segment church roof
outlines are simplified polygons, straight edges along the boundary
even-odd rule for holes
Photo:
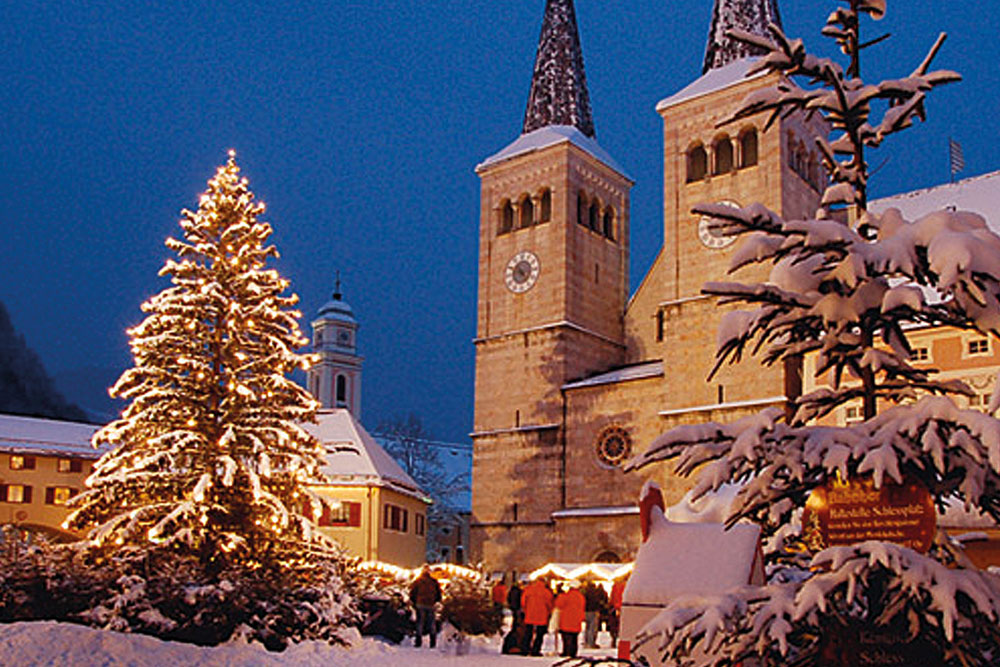
[[[100,427],[95,425],[51,419],[4,414],[0,414],[0,451],[19,454],[60,456],[97,459],[107,451],[107,447],[96,449],[91,446],[91,437]]]
[[[690,84],[676,93],[660,101],[656,107],[657,112],[665,109],[702,96],[736,85],[742,82],[764,76],[766,72],[760,72],[748,77],[747,75],[752,65],[757,61],[756,57],[741,59],[710,70]]]
[[[340,291],[340,282],[338,276],[337,287],[330,300],[321,307],[318,312],[317,319],[331,319],[350,324],[357,324],[353,311],[350,305],[342,299],[342,295]]]
[[[771,37],[767,27],[773,23],[781,28],[781,20],[777,0],[715,0],[706,50],[703,73],[707,73],[712,70],[749,56],[762,55],[764,50],[729,37],[727,33],[733,29],[762,36]]]
[[[584,151],[621,175],[628,177],[623,168],[592,138],[585,135],[576,127],[565,125],[551,125],[523,134],[519,138],[497,153],[489,157],[476,167],[477,172],[509,159],[525,154],[541,150],[562,143],[570,143]]]
[[[915,220],[934,211],[949,209],[974,212],[983,216],[992,230],[1000,234],[1000,170],[989,173],[955,182],[875,200],[869,203],[869,210],[875,213],[881,213],[891,208],[898,208],[906,219]]]
[[[559,125],[573,126],[588,137],[595,137],[595,131],[587,87],[582,52],[572,0],[547,0],[532,82],[522,133],[527,134],[540,128]]]
[[[428,497],[417,484],[354,418],[348,410],[343,409],[322,410],[317,415],[317,424],[304,424],[305,429],[321,441],[327,453],[321,470],[330,480],[332,486],[354,486],[363,485],[390,488],[400,493],[430,502]]]

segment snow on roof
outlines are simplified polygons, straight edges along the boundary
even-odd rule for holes
[[[91,445],[91,437],[100,427],[95,425],[51,419],[0,414],[0,451],[14,453],[64,455],[97,460],[107,449],[94,449]]]
[[[555,562],[544,565],[528,574],[528,579],[533,580],[547,576],[553,576],[560,579],[573,580],[584,578],[597,578],[612,581],[628,574],[633,570],[633,563],[565,563]]]
[[[881,213],[891,208],[898,208],[906,219],[912,221],[932,212],[945,209],[976,212],[986,218],[988,224],[994,232],[1000,233],[1000,170],[955,182],[887,197],[870,202],[869,210],[875,213]]]
[[[578,508],[559,510],[551,513],[552,519],[566,518],[589,517],[600,517],[630,515],[635,515],[639,513],[639,508],[636,506],[609,506],[605,507],[594,507]]]
[[[397,491],[429,502],[430,500],[417,484],[354,418],[347,409],[334,409],[317,413],[317,424],[304,424],[305,429],[321,441],[327,452],[325,465],[320,469],[330,480],[330,484],[336,486],[365,484],[392,488]]]
[[[756,56],[741,59],[715,69],[711,70],[678,92],[660,101],[655,107],[658,112],[696,98],[736,85],[746,80],[751,80],[764,76],[763,72],[746,77],[750,68],[757,60]]]
[[[523,134],[519,138],[499,152],[489,157],[475,168],[478,172],[514,157],[545,149],[563,143],[571,143],[625,177],[629,178],[623,168],[593,139],[588,137],[575,127],[566,125],[551,125]]]
[[[652,377],[662,376],[664,371],[662,360],[628,366],[617,369],[588,378],[563,385],[562,389],[572,389],[602,385]]]
[[[721,593],[728,589],[749,584],[760,538],[760,527],[753,524],[738,524],[727,530],[719,523],[675,523],[668,520],[658,508],[651,513],[651,528],[648,540],[640,545],[632,574],[626,586],[623,596],[624,603],[645,605],[650,604],[661,605],[680,595]]]

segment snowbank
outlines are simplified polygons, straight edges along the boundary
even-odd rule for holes
[[[527,660],[551,665],[552,657],[532,658],[500,655],[498,640],[472,639],[467,656],[455,656],[454,646],[445,642],[437,649],[418,649],[408,646],[395,646],[380,641],[359,637],[351,648],[336,647],[320,642],[306,642],[292,646],[283,653],[270,653],[257,644],[250,645],[236,642],[211,648],[161,640],[148,636],[124,634],[53,622],[0,624],[0,655],[5,665],[45,665],[53,667],[158,667],[208,665],[229,667],[287,665],[299,667],[363,667],[369,665],[404,664],[408,667],[431,667],[441,665],[524,665]]]

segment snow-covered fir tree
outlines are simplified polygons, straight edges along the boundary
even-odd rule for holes
[[[143,304],[146,320],[129,331],[134,362],[111,390],[130,402],[121,417],[96,433],[93,442],[113,449],[99,460],[65,525],[74,529],[90,528],[86,549],[95,561],[116,560],[123,576],[115,578],[113,595],[81,616],[89,622],[211,643],[225,640],[239,625],[249,626],[248,635],[279,647],[287,637],[334,636],[336,627],[351,613],[351,599],[342,589],[343,559],[338,547],[315,529],[313,519],[322,507],[306,485],[321,481],[322,445],[299,425],[313,418],[318,403],[287,375],[308,365],[310,358],[295,351],[307,343],[298,327],[297,296],[286,294],[290,283],[267,265],[278,253],[268,242],[273,228],[259,219],[265,206],[256,201],[231,152],[227,163],[216,171],[195,211],[182,211],[181,237],[166,240],[178,258],[168,260],[160,273],[173,284]],[[205,604],[212,613],[196,613]]]
[[[996,665],[1000,658],[1000,584],[995,576],[976,569],[940,531],[926,555],[894,543],[871,541],[816,549],[805,540],[799,519],[811,493],[834,480],[869,481],[877,487],[914,482],[927,490],[939,508],[952,501],[1000,522],[1000,422],[991,415],[959,408],[951,396],[972,392],[960,382],[936,380],[932,371],[914,366],[907,333],[913,326],[949,326],[1000,336],[1000,239],[978,214],[942,210],[909,222],[895,209],[879,215],[866,211],[868,174],[865,152],[924,116],[925,95],[933,87],[960,79],[954,72],[929,70],[943,35],[910,76],[873,85],[860,80],[863,19],[883,17],[885,0],[849,0],[832,12],[822,33],[835,39],[851,62],[845,71],[837,62],[808,54],[800,40],[789,40],[778,26],[772,26],[772,40],[741,32],[733,35],[766,50],[752,70],[784,73],[778,86],[751,94],[737,118],[765,111],[822,114],[832,133],[816,138],[831,180],[815,220],[787,220],[757,204],[738,211],[719,205],[699,206],[697,212],[717,217],[724,232],[743,235],[731,269],[755,263],[772,265],[766,283],[709,283],[703,292],[752,308],[730,312],[720,325],[718,364],[739,361],[744,354],[761,354],[765,363],[797,363],[812,354],[819,379],[831,378],[831,385],[797,398],[787,411],[771,409],[731,424],[711,423],[679,427],[661,436],[629,468],[675,458],[679,473],[697,476],[694,496],[704,496],[732,483],[742,485],[730,508],[728,524],[747,519],[760,524],[767,539],[769,578],[764,586],[750,586],[716,596],[677,599],[647,627],[647,635],[670,665],[807,665],[846,664],[842,637],[893,637],[901,651],[919,652],[920,665]],[[815,420],[850,401],[863,404],[865,421],[845,426],[817,425]]]

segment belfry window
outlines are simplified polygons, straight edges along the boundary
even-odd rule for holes
[[[588,205],[586,196],[582,191],[578,193],[577,202],[577,223],[583,226],[587,226],[587,211]]]
[[[547,189],[543,191],[541,196],[539,222],[543,223],[551,221],[552,197],[551,190]]]
[[[613,207],[609,206],[604,210],[603,223],[603,232],[605,237],[611,240],[615,240],[614,225],[614,211]]]
[[[704,146],[698,145],[689,150],[687,158],[687,182],[692,182],[704,179],[708,171],[708,157]]]
[[[512,204],[509,200],[505,200],[501,208],[501,213],[499,231],[500,234],[504,234],[512,231],[514,222],[514,212]]]
[[[337,407],[347,407],[347,378],[343,375],[338,375],[336,379],[336,403]]]
[[[756,165],[758,162],[758,137],[755,129],[749,129],[740,136],[740,168],[744,168]]]
[[[525,195],[522,200],[520,206],[520,217],[519,228],[526,228],[532,226],[534,222],[534,206],[530,196]]]
[[[728,173],[732,171],[734,166],[734,161],[733,146],[731,140],[727,137],[722,137],[717,140],[713,146],[714,160],[714,169],[713,174],[718,175]]]
[[[595,231],[599,231],[600,229],[599,223],[600,217],[600,203],[596,200],[591,203],[588,220],[590,228]]]

